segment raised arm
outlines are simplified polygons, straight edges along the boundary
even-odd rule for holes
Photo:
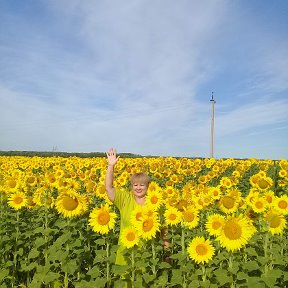
[[[106,153],[108,162],[107,172],[106,170],[105,186],[106,192],[108,197],[110,201],[114,202],[115,196],[115,189],[113,185],[114,177],[114,167],[118,160],[120,156],[117,156],[117,153],[115,148],[112,148],[107,151]]]

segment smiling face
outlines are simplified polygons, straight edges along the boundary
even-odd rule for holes
[[[145,197],[146,194],[148,189],[148,184],[141,182],[136,182],[132,183],[132,190],[134,194],[135,197],[137,198],[141,198]]]
[[[149,186],[150,180],[149,176],[146,174],[142,172],[138,173],[136,173],[131,176],[131,178],[132,190],[135,197],[136,198],[141,199],[139,198],[144,198],[147,192]]]

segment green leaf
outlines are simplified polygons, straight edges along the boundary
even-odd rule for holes
[[[283,274],[281,270],[272,270],[268,272],[267,275],[263,274],[261,275],[261,279],[263,279],[263,280],[267,286],[272,288],[276,286],[275,285],[278,277],[279,279],[282,275]]]
[[[177,269],[172,269],[171,285],[178,285],[182,284],[182,274],[181,270]]]
[[[45,284],[47,284],[59,278],[61,276],[57,273],[53,272],[49,271],[51,272],[48,272],[45,276],[43,280],[44,280]]]
[[[32,248],[28,255],[28,259],[33,259],[38,257],[39,255],[39,250],[38,252],[37,248]]]
[[[69,274],[74,274],[78,267],[77,264],[76,260],[71,260],[66,263],[62,265],[62,269],[64,273],[65,272]]]
[[[171,265],[169,263],[165,262],[160,262],[162,263],[158,263],[160,264],[158,265],[160,269],[170,269],[171,267]]]
[[[87,275],[89,275],[94,279],[100,276],[101,274],[101,273],[98,266],[95,266],[87,272]]]
[[[42,246],[46,243],[46,239],[41,237],[40,237],[36,239],[35,242],[35,247],[38,248]]]
[[[121,275],[125,274],[128,268],[128,266],[126,265],[113,265],[112,268],[113,273],[119,275]],[[99,266],[94,266],[97,267]]]
[[[147,273],[144,273],[146,274],[142,274],[144,275],[142,276],[145,282],[145,283],[149,284],[151,282],[155,279],[156,275],[151,274],[153,275],[151,275]]]
[[[59,260],[61,262],[65,262],[66,260],[69,256],[69,251],[58,250],[57,255],[57,260]]]
[[[257,262],[255,261],[248,261],[250,262],[243,263],[242,267],[243,267],[244,270],[248,270],[249,272],[251,271],[258,270],[259,268],[259,266]]]
[[[237,274],[237,273],[239,269],[239,264],[238,263],[234,261],[233,264],[232,268],[230,268],[229,266],[228,271],[233,274]]]
[[[9,270],[7,269],[1,269],[0,272],[0,279],[3,280],[9,275]]]
[[[203,287],[200,285],[202,285],[202,281],[200,284],[200,281],[198,280],[192,280],[189,285],[188,288]]]
[[[21,270],[22,271],[30,271],[34,269],[35,268],[37,268],[38,264],[35,262],[33,262],[28,265],[22,265]]]
[[[241,271],[238,273],[237,274],[237,279],[240,280],[246,280],[249,276],[245,273]]]
[[[258,277],[247,277],[247,287],[250,288],[261,288],[265,287],[265,285],[262,280]]]
[[[220,285],[223,285],[227,283],[231,283],[233,280],[232,276],[228,276],[226,270],[222,270],[218,269],[220,270],[215,270],[214,273],[217,278],[218,281]]]
[[[69,241],[70,242],[72,234],[70,232],[66,232],[66,233],[62,235],[58,238],[56,240],[53,245],[60,247],[61,246],[67,242]]]
[[[98,239],[94,242],[98,245],[105,245],[105,240],[101,238],[99,239]]]
[[[250,256],[258,256],[257,252],[256,252],[255,248],[251,247],[247,247],[246,249],[245,247],[245,254],[249,255]]]

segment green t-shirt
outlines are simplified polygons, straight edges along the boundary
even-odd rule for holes
[[[123,230],[130,227],[131,225],[130,220],[132,211],[138,206],[139,206],[135,200],[133,193],[129,191],[117,189],[115,191],[115,196],[114,203],[119,210],[120,214],[120,234],[121,234]],[[123,265],[127,264],[123,255],[122,256],[122,251],[123,251],[125,247],[120,243],[120,237],[118,241],[119,247],[117,252],[115,264],[122,265]]]

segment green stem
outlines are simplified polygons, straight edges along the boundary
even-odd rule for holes
[[[106,247],[106,259],[107,257],[106,264],[106,277],[107,287],[110,287],[110,264],[108,258],[109,258],[109,254],[110,250],[109,251],[110,246],[109,245],[109,240],[108,242],[106,238],[105,237]]]
[[[181,235],[181,243],[182,255],[185,255],[185,248],[186,250],[185,243],[185,228],[182,224]],[[182,273],[182,280],[183,278],[182,284],[184,288],[187,287],[186,278],[186,273],[184,270]]]
[[[134,247],[132,247],[131,256],[131,261],[132,271],[131,280],[131,284],[132,288],[134,288],[135,276],[135,254]]]
[[[269,239],[269,235],[270,234],[266,233],[264,243],[264,253],[265,259],[268,255],[268,247]]]
[[[233,256],[231,253],[229,257],[228,265],[231,271],[233,268]]]
[[[206,269],[204,265],[204,264],[201,266],[202,270],[202,281],[205,282],[206,280],[206,275],[207,277],[206,273]]]
[[[155,241],[151,241],[152,255],[153,262],[152,269],[153,275],[157,274],[156,273],[156,268],[154,262],[155,264],[156,256],[154,242]]]
[[[185,229],[183,225],[182,227],[181,240],[182,254],[183,255],[185,255],[185,247],[186,249],[185,244]]]

